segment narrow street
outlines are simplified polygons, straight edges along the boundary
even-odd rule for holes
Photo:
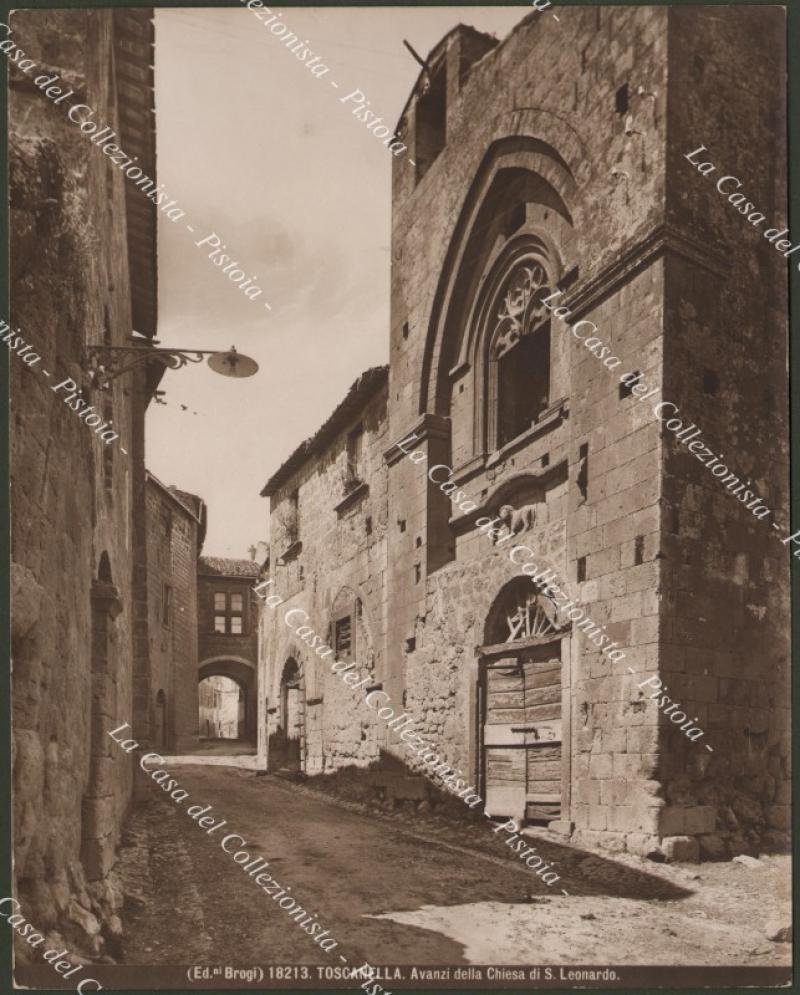
[[[727,964],[778,965],[788,962],[790,946],[766,939],[768,920],[775,919],[775,902],[788,898],[788,859],[762,856],[756,868],[735,863],[673,866],[657,865],[629,856],[599,856],[547,840],[535,841],[538,851],[557,867],[562,879],[551,888],[512,855],[487,825],[432,829],[429,820],[403,820],[351,810],[279,779],[227,766],[176,766],[169,771],[190,796],[180,805],[150,781],[147,798],[129,820],[122,860],[126,906],[122,962],[129,964],[335,964],[341,951],[350,963],[393,964]],[[269,871],[309,913],[314,913],[341,945],[331,954],[324,953],[219,845],[228,832],[242,835],[249,854],[269,860]],[[210,815],[228,822],[223,830],[210,837],[185,813],[188,806],[211,805]]]

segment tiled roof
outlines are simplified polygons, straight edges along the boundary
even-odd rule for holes
[[[260,571],[259,563],[248,559],[236,559],[205,556],[198,559],[198,573],[229,577],[249,577],[258,578]]]
[[[269,479],[260,493],[262,497],[271,496],[310,456],[320,453],[337,433],[343,429],[374,395],[388,383],[388,365],[368,369],[352,384],[347,394],[328,419],[313,436],[301,443],[289,457]]]

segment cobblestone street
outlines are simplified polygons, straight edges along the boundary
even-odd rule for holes
[[[126,896],[124,962],[132,964],[334,964],[341,952],[348,963],[395,964],[664,964],[777,965],[788,963],[790,946],[766,939],[770,920],[788,921],[788,858],[763,857],[755,864],[656,865],[632,856],[602,857],[542,838],[535,841],[538,850],[560,870],[562,880],[552,888],[513,857],[487,825],[461,829],[426,817],[412,823],[352,809],[274,777],[261,777],[232,767],[175,767],[172,774],[190,794],[183,805],[173,803],[154,786],[130,820],[122,861]],[[222,832],[211,838],[186,815],[186,808],[199,802],[246,840],[248,853],[269,860],[270,871],[303,907],[316,914],[340,945],[328,956],[219,847]],[[562,883],[570,896],[558,893]]]

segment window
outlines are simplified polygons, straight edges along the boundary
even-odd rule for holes
[[[349,433],[347,439],[347,451],[346,456],[347,460],[345,480],[345,490],[352,490],[364,480],[363,450],[363,427],[359,425]]]
[[[167,628],[171,628],[172,618],[172,600],[173,590],[171,586],[163,583],[162,588],[161,619],[161,624]]]
[[[494,323],[490,331],[489,395],[490,399],[488,443],[490,448],[498,449],[528,430],[550,405],[550,374],[551,334],[548,308],[541,302],[551,293],[549,279],[543,264],[536,257],[528,256],[516,264],[502,283],[494,303],[487,309]]]
[[[416,181],[420,181],[438,156],[444,146],[446,138],[446,68],[444,62],[433,74],[428,83],[427,87],[417,101],[415,118],[416,122],[415,160],[416,164]]]
[[[635,369],[628,377],[620,380],[618,391],[619,400],[632,396],[633,387],[639,385],[635,382],[641,379],[642,373]]]
[[[527,335],[513,348],[498,360],[498,419],[497,448],[501,447],[528,429],[549,405],[550,357],[550,327],[549,322],[535,333]]]
[[[627,112],[629,106],[628,85],[626,83],[617,90],[615,96],[615,110],[617,114],[623,114]]]
[[[337,659],[349,659],[350,657],[352,643],[351,638],[352,635],[351,616],[346,616],[336,620],[334,628],[334,644],[335,654]]]
[[[244,619],[244,594],[236,592],[222,592],[216,591],[213,596],[214,610],[214,633],[240,635],[245,634]]]
[[[286,516],[283,522],[286,534],[287,543],[290,545],[298,541],[299,537],[299,491],[295,490],[289,495]]]

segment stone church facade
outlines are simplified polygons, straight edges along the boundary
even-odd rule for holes
[[[789,819],[788,580],[786,549],[770,535],[770,521],[787,518],[786,286],[783,262],[682,156],[702,144],[745,183],[771,220],[786,212],[783,154],[783,15],[772,8],[728,8],[723,22],[707,9],[606,7],[560,9],[558,21],[534,11],[502,42],[459,25],[432,50],[399,122],[412,161],[394,161],[390,353],[388,373],[368,371],[321,430],[298,449],[261,492],[271,500],[270,578],[285,604],[263,612],[261,657],[270,735],[297,740],[297,765],[308,774],[376,764],[390,755],[416,769],[399,740],[295,633],[301,619],[407,712],[443,757],[469,774],[490,814],[548,826],[581,842],[677,858],[722,858],[758,845],[783,843]],[[751,515],[665,428],[652,406],[668,399],[775,511],[767,523]],[[605,650],[521,570],[528,558],[550,571],[564,594],[606,637]],[[654,676],[704,735],[690,741],[639,685]],[[517,555],[476,525],[481,519],[512,525]],[[648,402],[619,380],[634,372],[655,391]],[[723,124],[735,106],[738,127]]]

